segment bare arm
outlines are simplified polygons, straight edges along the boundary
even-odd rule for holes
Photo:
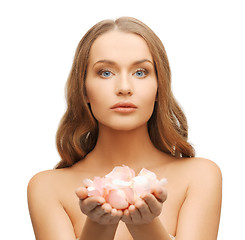
[[[63,240],[75,240],[76,238],[71,221],[59,201],[56,194],[55,190],[53,177],[51,171],[47,171],[38,174],[33,177],[30,181],[28,187],[28,200],[29,210],[35,234],[37,240],[52,240],[56,239]]]
[[[193,166],[187,168],[191,177],[190,183],[186,198],[180,210],[177,229],[176,240],[216,240],[218,231],[221,207],[222,177],[219,168],[212,161],[202,159],[192,161]],[[147,223],[142,222],[142,217],[147,216],[148,220],[150,215],[144,210],[136,203],[135,210],[133,205],[132,209],[126,210],[122,219],[126,224],[131,234],[135,240],[142,240],[157,239],[168,240],[170,238],[159,218],[157,217]],[[159,202],[154,202],[151,197],[152,202],[146,201],[146,202],[152,213],[159,208]],[[157,196],[155,200],[157,200]]]
[[[79,239],[80,240],[98,240],[98,236],[100,236],[99,240],[113,240],[117,227],[118,224],[110,225],[102,225],[92,221],[87,217],[82,233]]]
[[[219,168],[212,162],[208,160],[202,159],[197,161],[191,170],[195,173],[189,173],[193,176],[193,180],[191,183],[187,193],[186,199],[183,204],[181,208],[179,216],[177,229],[176,240],[216,240],[217,238],[220,216],[221,207],[222,189],[222,176]]]
[[[170,237],[166,230],[162,224],[159,218],[155,218],[153,221],[147,224],[135,225],[127,224],[127,227],[134,239],[135,240],[149,240],[153,239],[170,240]]]
[[[28,187],[28,201],[29,209],[35,235],[37,240],[76,240],[74,229],[71,221],[60,201],[56,186],[57,180],[51,170],[35,175],[30,181]],[[97,240],[99,235],[101,240],[113,240],[120,216],[117,216],[118,212],[112,212],[112,217],[110,206],[103,204],[97,208],[97,203],[101,199],[87,199],[87,201],[80,201],[81,209],[85,209],[90,217],[95,220],[98,216],[102,224],[91,220],[87,217],[81,233],[80,240]],[[76,195],[79,195],[78,191]],[[96,211],[92,211],[96,209]]]

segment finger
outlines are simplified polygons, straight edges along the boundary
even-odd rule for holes
[[[123,213],[122,210],[118,210],[114,208],[111,210],[112,217],[113,216],[122,217]]]
[[[103,208],[100,206],[102,205],[96,207],[87,214],[90,218],[94,220],[98,219],[105,214],[105,212]]]
[[[104,198],[100,197],[89,197],[84,200],[80,200],[79,205],[80,203],[80,207],[83,213],[85,213],[87,216],[87,213],[91,211],[96,207],[101,205],[105,202]]]
[[[84,199],[88,197],[88,193],[86,188],[84,187],[80,187],[76,189],[75,192],[78,198],[83,200]]]
[[[131,217],[133,222],[136,223],[140,222],[142,218],[140,213],[138,209],[133,205],[132,205],[128,208],[129,212],[129,213]]]
[[[122,211],[121,210],[113,209],[111,211],[111,215],[112,217],[110,221],[110,224],[115,224],[119,222],[122,216]]]
[[[145,201],[149,208],[151,213],[155,215],[159,215],[161,212],[162,207],[162,203],[159,202],[154,195],[150,194],[148,194],[142,199]]]
[[[125,211],[124,209],[123,216],[121,218],[122,221],[128,224],[133,222],[132,221],[132,220],[128,210],[127,208]]]
[[[107,220],[106,220],[104,216],[108,215],[109,214],[110,216],[111,208],[110,204],[106,203],[105,202],[102,206],[98,206],[94,208],[94,209],[87,213],[87,216],[91,218],[92,220],[102,224],[105,224]]]
[[[145,221],[149,221],[149,218],[150,220],[152,216],[151,216],[152,214],[148,206],[145,201],[141,200],[139,202],[138,200],[135,204],[136,209],[137,208],[140,213],[143,220]]]
[[[111,213],[112,209],[111,205],[108,203],[104,203],[101,207],[104,211],[106,213]]]
[[[112,208],[110,204],[106,203],[104,203],[101,207],[101,208],[104,212],[104,213],[99,219],[99,223],[103,224],[107,224],[110,223],[111,218],[112,218],[111,214]]]
[[[167,197],[167,190],[165,188],[159,187],[155,189],[154,188],[153,194],[157,199],[158,201],[162,203],[166,201]]]

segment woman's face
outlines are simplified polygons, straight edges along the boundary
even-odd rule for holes
[[[157,89],[157,80],[154,67],[153,59],[147,44],[143,38],[135,34],[113,30],[102,35],[94,41],[90,51],[89,60],[85,85],[86,86],[87,100],[90,103],[93,115],[97,119],[100,128],[101,125],[117,130],[130,130],[146,125],[152,114],[156,97]]]

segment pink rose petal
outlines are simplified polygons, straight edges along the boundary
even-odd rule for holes
[[[147,178],[151,185],[151,187],[155,187],[153,186],[158,182],[157,177],[155,173],[148,170],[144,168],[143,168],[138,175],[139,176],[143,176]]]
[[[87,188],[89,196],[100,196],[104,197],[107,202],[114,208],[119,209],[126,209],[130,204],[134,204],[137,198],[141,197],[145,194],[150,193],[158,186],[163,187],[168,181],[164,178],[159,181],[155,173],[143,168],[137,176],[135,176],[135,172],[127,166],[120,166],[114,168],[111,172],[104,177],[94,177],[93,181],[89,179],[84,179],[83,183]]]
[[[88,196],[102,196],[100,192],[93,187],[92,188],[91,186],[87,188],[88,194]]]
[[[165,178],[163,178],[159,181],[158,186],[163,187],[168,183],[167,179]]]
[[[119,209],[125,209],[127,208],[129,204],[126,198],[126,195],[124,191],[119,189],[117,190],[110,190],[108,195],[107,196],[106,200],[107,200],[110,205],[114,208]]]
[[[87,178],[83,180],[83,185],[84,183],[85,187],[93,186],[93,181],[90,179]]]
[[[134,189],[131,187],[126,187],[128,188],[123,188],[123,190],[126,196],[126,198],[128,202],[128,203],[133,204],[135,203],[135,196]]]
[[[105,176],[105,177],[109,178],[122,180],[125,181],[129,181],[135,176],[135,172],[127,166],[118,166],[120,167],[115,167],[110,173]]]
[[[150,182],[148,178],[144,176],[137,176],[135,177],[134,177],[132,181],[133,181],[133,185],[135,192],[137,196],[141,196],[147,193],[150,193],[151,191],[151,186]]]

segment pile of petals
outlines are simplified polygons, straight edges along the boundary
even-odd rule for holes
[[[119,166],[114,168],[111,172],[104,177],[94,177],[94,180],[88,179],[84,179],[83,183],[87,188],[88,196],[100,196],[104,197],[106,201],[113,207],[117,209],[126,209],[130,204],[134,204],[136,199],[148,193],[152,193],[152,192],[157,186],[163,187],[168,181],[164,178],[159,181],[157,178],[155,173],[143,168],[137,176],[135,176],[135,172],[127,166]]]

